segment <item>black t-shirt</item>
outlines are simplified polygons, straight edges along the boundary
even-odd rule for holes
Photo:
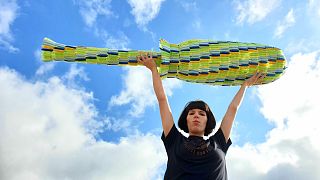
[[[206,179],[215,180],[227,180],[227,174],[225,158],[226,153],[229,147],[232,143],[230,139],[226,142],[221,128],[212,136],[208,140],[204,140],[202,137],[194,136],[184,137],[178,130],[174,124],[166,138],[163,132],[161,138],[164,143],[168,158],[167,167],[164,177],[165,180],[208,180]]]

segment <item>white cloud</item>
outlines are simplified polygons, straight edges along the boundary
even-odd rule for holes
[[[38,49],[34,51],[34,55],[35,59],[39,62],[41,62],[41,49]]]
[[[133,24],[131,20],[128,18],[126,18],[123,23],[124,28],[125,27],[128,27],[132,25]]]
[[[165,150],[159,137],[152,134],[143,134],[139,133],[126,137],[122,137],[117,144],[104,141],[96,141],[88,128],[87,123],[97,121],[97,111],[93,103],[93,94],[77,88],[71,87],[64,83],[64,79],[54,76],[45,81],[38,81],[32,82],[27,80],[18,73],[11,69],[0,67],[0,87],[1,85],[0,102],[0,179],[20,180],[21,179],[45,179],[49,180],[58,179],[91,179],[95,180],[110,179],[151,179],[160,175],[155,171],[166,162]]]
[[[316,101],[317,97],[320,97],[318,93],[319,86],[314,85],[319,79],[320,67],[318,53],[314,52],[315,53],[303,54],[299,53],[291,57],[290,62],[286,71],[283,77],[268,86],[264,86],[259,89],[260,97],[263,103],[262,112],[271,122],[276,123],[278,127],[283,124],[285,120],[289,118],[296,113],[304,113],[299,111],[307,108],[314,108],[320,103]],[[273,106],[275,108],[270,108]]]
[[[80,79],[85,81],[89,81],[89,78],[88,78],[86,73],[83,67],[84,66],[78,67],[77,64],[71,64],[69,71],[62,77],[65,80],[67,80],[67,82],[70,82],[69,85],[74,83],[76,79],[77,78],[79,77]]]
[[[192,25],[193,29],[198,30],[200,30],[202,26],[201,21],[197,19],[198,20],[194,20],[192,23]]]
[[[237,0],[235,2],[234,0],[235,7],[237,11],[236,14],[238,14],[236,22],[238,24],[242,24],[246,22],[250,24],[253,24],[262,20],[275,9],[281,4],[281,0],[271,0],[267,1],[261,0],[247,0],[243,1]]]
[[[188,1],[177,1],[187,13],[192,13],[194,18],[191,20],[189,20],[193,29],[197,31],[201,30],[202,26],[202,24],[199,17],[198,13],[199,9],[196,1],[192,0]]]
[[[312,16],[314,16],[315,13],[318,17],[319,19],[320,17],[320,1],[318,0],[309,0],[308,7],[309,9],[308,10],[310,11]]]
[[[118,49],[127,50],[130,43],[130,39],[121,31],[120,30],[117,34],[117,36],[110,35],[107,31],[100,29],[95,29],[95,34],[99,37],[105,42],[105,46],[108,48],[113,49]]]
[[[92,27],[94,26],[97,20],[98,16],[105,16],[109,17],[111,16],[115,16],[114,12],[111,11],[111,0],[76,0],[75,2],[79,4],[80,8],[80,13],[82,16],[87,26]]]
[[[151,74],[147,68],[143,67],[125,67],[126,74],[122,77],[124,81],[124,88],[119,95],[112,96],[112,97],[109,103],[110,107],[117,105],[118,106],[122,105],[131,104],[131,108],[129,114],[134,117],[138,117],[142,115],[147,107],[151,106],[151,108],[155,106],[157,102],[156,97],[153,90]],[[164,88],[168,96],[171,96],[173,93],[173,89],[181,86],[181,82],[176,79],[164,79],[163,84]]]
[[[126,130],[126,132],[129,132],[129,130],[131,126],[131,122],[129,120],[121,119],[121,120],[109,117],[108,116],[105,120],[104,118],[103,124],[104,122],[104,128],[107,130],[112,130],[116,132],[117,131],[122,130]]]
[[[118,49],[127,49],[130,42],[130,40],[123,32],[119,31],[116,36],[112,35],[102,28],[97,24],[97,20],[99,16],[114,17],[118,18],[117,17],[117,16],[111,9],[111,0],[79,0],[77,1],[80,7],[80,12],[85,22],[88,27],[92,28],[94,34],[100,38],[104,41],[107,48]],[[130,25],[128,24],[124,24],[128,26]]]
[[[162,81],[163,83],[164,88],[167,95],[168,97],[169,95],[169,97],[173,95],[173,90],[177,88],[181,88],[182,86],[182,81],[175,78],[170,78],[172,79],[165,79]]]
[[[284,19],[280,22],[278,24],[277,28],[275,29],[274,36],[278,38],[281,38],[283,34],[288,28],[293,26],[295,22],[294,12],[292,8],[287,14]]]
[[[144,27],[152,20],[157,16],[160,10],[161,4],[165,1],[163,0],[128,0],[128,2],[130,5],[132,9],[131,12],[131,14],[133,14],[135,18],[135,22],[141,27]]]
[[[291,57],[288,68],[283,76],[278,80],[270,84],[259,87],[257,92],[262,104],[261,112],[269,122],[275,124],[275,128],[267,134],[265,142],[259,144],[253,145],[249,143],[241,147],[237,146],[232,146],[227,157],[230,179],[302,179],[319,179],[320,175],[318,168],[320,164],[320,146],[317,139],[320,135],[320,124],[317,117],[320,110],[319,93],[320,87],[315,84],[320,81],[320,51],[316,51],[308,54],[296,54]]]
[[[39,49],[35,51],[34,54],[36,60],[41,63],[40,67],[36,70],[36,75],[38,75],[39,76],[44,74],[52,70],[53,68],[54,70],[55,64],[54,62],[47,63],[43,63],[41,60],[41,49],[40,51]]]
[[[10,52],[17,52],[19,49],[15,47],[11,44],[14,39],[11,32],[10,27],[13,23],[17,16],[18,11],[19,7],[16,2],[15,0],[1,0],[0,3],[0,49],[4,49],[9,51]]]
[[[124,89],[122,90],[121,91],[119,95],[113,96],[112,97],[109,103],[110,106],[119,105],[124,105],[130,103],[132,103],[132,108],[129,113],[133,116],[137,117],[144,113],[146,107],[149,106],[154,106],[156,101],[155,95],[154,95],[152,87],[152,81],[151,76],[145,67],[126,67],[124,68],[127,73],[122,77],[124,81]]]
[[[198,8],[196,1],[178,1],[186,12],[191,12],[199,9]]]
[[[313,40],[309,39],[301,39],[299,40],[295,40],[288,43],[286,49],[285,47],[284,52],[288,52],[286,53],[291,54],[303,53],[310,52],[310,50],[313,50],[318,49],[318,48],[320,44]]]
[[[36,71],[36,75],[40,76],[41,75],[45,74],[47,72],[52,71],[50,70],[54,69],[55,63],[51,62],[52,63],[45,63],[40,66]]]

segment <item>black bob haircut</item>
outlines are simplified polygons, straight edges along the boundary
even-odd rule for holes
[[[216,121],[214,116],[208,105],[203,101],[201,100],[197,100],[195,101],[191,101],[186,104],[179,118],[178,123],[179,128],[183,130],[184,132],[189,133],[189,131],[187,125],[187,117],[189,110],[196,109],[200,109],[206,112],[207,120],[207,122],[205,130],[204,135],[207,136],[212,132],[216,125]]]

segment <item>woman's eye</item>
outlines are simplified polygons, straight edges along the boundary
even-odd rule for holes
[[[207,114],[203,113],[197,113],[201,116],[205,116]],[[190,112],[189,115],[194,115],[196,113],[194,112]]]

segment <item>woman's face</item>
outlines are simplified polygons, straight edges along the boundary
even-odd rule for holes
[[[190,135],[204,136],[205,129],[206,127],[207,119],[206,112],[200,109],[190,109],[187,116],[187,124],[189,132],[189,136]]]

